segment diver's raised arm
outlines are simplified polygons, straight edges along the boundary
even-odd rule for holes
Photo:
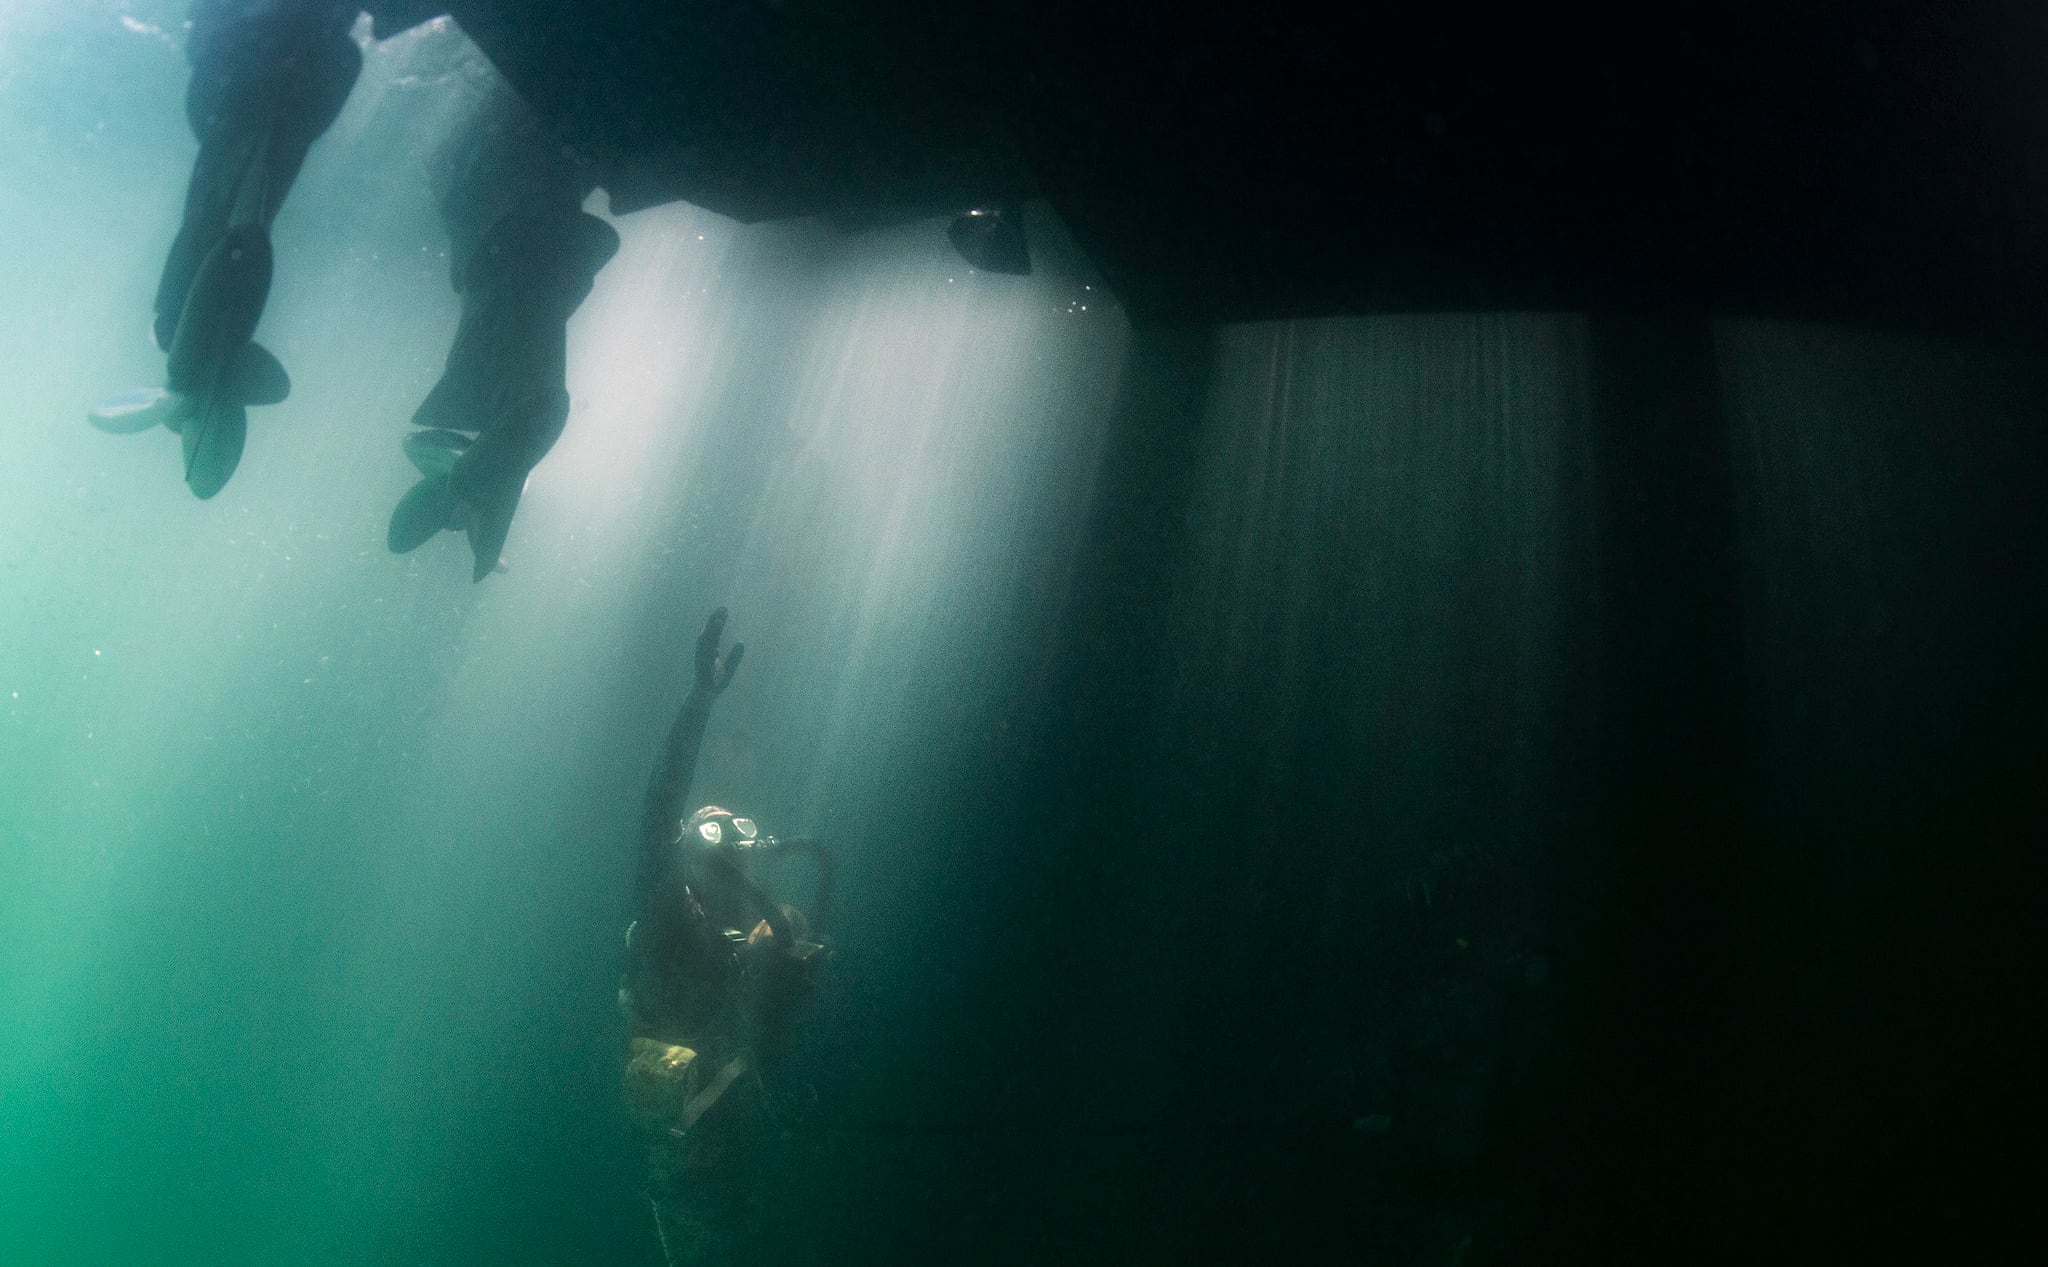
[[[650,781],[643,818],[640,847],[639,889],[643,897],[653,892],[669,857],[676,824],[692,784],[695,766],[713,701],[731,683],[744,655],[744,644],[736,644],[721,654],[719,645],[728,615],[722,606],[710,615],[695,647],[695,685],[679,710],[664,743]]]

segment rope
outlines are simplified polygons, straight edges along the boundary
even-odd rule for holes
[[[676,1260],[671,1250],[666,1232],[665,1221],[659,1204],[654,1198],[649,1197],[650,1207],[654,1215],[658,1240],[666,1263],[671,1267],[676,1267]]]

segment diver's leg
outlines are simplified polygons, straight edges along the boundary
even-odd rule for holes
[[[757,1096],[738,1086],[678,1139],[670,1138],[650,1156],[650,1196],[665,1254],[679,1267],[738,1267],[760,1263],[756,1233],[758,1152],[766,1122]]]
[[[197,268],[232,223],[255,223],[269,228],[313,142],[335,121],[361,69],[361,53],[350,36],[356,6],[324,0],[194,0],[186,52],[192,71],[186,98],[187,121],[201,146],[188,189],[180,228],[166,261],[154,304],[154,333],[159,345],[168,349]]]

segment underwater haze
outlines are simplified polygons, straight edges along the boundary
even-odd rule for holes
[[[1534,313],[1370,317],[1134,330],[1048,207],[1030,204],[1031,276],[974,272],[932,220],[850,235],[811,221],[742,225],[680,202],[611,219],[623,242],[569,326],[568,430],[532,475],[498,572],[477,582],[458,537],[391,555],[385,525],[416,476],[399,443],[446,359],[459,311],[428,168],[494,71],[446,19],[366,47],[364,75],[275,222],[276,279],[258,336],[292,373],[290,399],[253,412],[242,468],[217,498],[193,498],[168,432],[109,437],[85,422],[94,401],[162,379],[150,308],[196,149],[184,119],[184,0],[0,0],[0,1266],[662,1264],[620,1079],[626,1032],[617,1003],[642,793],[707,612],[726,606],[746,664],[710,722],[695,795],[827,842],[838,862],[833,963],[803,1017],[768,1263],[1164,1263],[1319,1258],[1404,1264],[1878,1261],[1902,1246],[1954,1254],[1990,1246],[2040,1152],[2030,1030],[2041,1017],[2038,824],[2048,712],[2044,357],[2037,351],[1761,322]]]
[[[616,1088],[623,1031],[615,1000],[640,795],[706,611],[726,603],[751,654],[706,744],[699,793],[746,807],[778,831],[815,830],[844,853],[841,942],[860,977],[887,975],[943,877],[884,884],[919,810],[878,806],[1017,672],[992,636],[1059,585],[1124,332],[1106,307],[1067,311],[1084,284],[1055,245],[1030,281],[973,275],[934,230],[840,241],[811,225],[745,227],[678,205],[621,220],[624,246],[571,326],[573,415],[566,438],[533,477],[501,573],[475,586],[458,537],[399,559],[384,550],[384,520],[415,478],[397,443],[445,357],[457,310],[422,162],[482,61],[445,21],[373,48],[345,116],[318,145],[275,233],[279,278],[259,334],[294,374],[291,401],[256,413],[240,477],[208,503],[183,488],[175,436],[108,437],[84,426],[84,409],[113,390],[160,381],[147,315],[195,147],[183,129],[182,4],[7,4],[0,15],[0,361],[11,417],[0,516],[0,864],[0,1262],[385,1263],[659,1261]],[[867,1024],[911,1003],[872,990]]]

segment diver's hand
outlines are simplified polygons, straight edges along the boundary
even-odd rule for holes
[[[720,693],[730,684],[743,658],[744,644],[735,643],[728,652],[720,653],[719,645],[728,615],[727,609],[720,607],[710,615],[696,645],[696,687],[711,696]]]

